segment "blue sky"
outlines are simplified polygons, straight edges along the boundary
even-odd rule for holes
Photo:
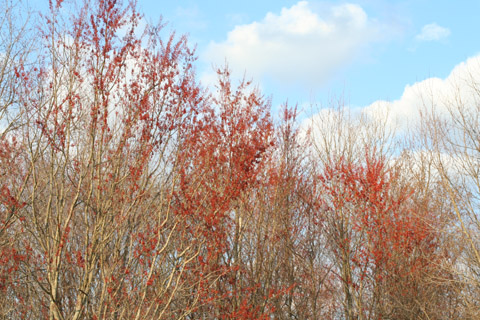
[[[212,79],[212,65],[221,65],[226,60],[239,77],[244,72],[258,83],[266,95],[273,95],[273,104],[277,105],[288,99],[290,103],[306,105],[312,102],[325,104],[334,96],[343,96],[353,106],[367,106],[377,100],[395,100],[400,98],[406,86],[430,77],[446,78],[455,66],[480,53],[480,43],[477,39],[480,31],[480,1],[468,0],[449,1],[427,0],[391,1],[382,0],[338,1],[293,1],[283,0],[205,1],[139,0],[138,4],[149,20],[156,21],[160,15],[169,23],[168,27],[180,33],[188,33],[191,43],[197,44],[197,52],[199,56],[198,75],[207,82]]]

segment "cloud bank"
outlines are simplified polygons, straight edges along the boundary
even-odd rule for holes
[[[444,79],[434,77],[406,86],[400,99],[391,102],[379,100],[364,108],[363,112],[373,117],[383,117],[388,114],[388,121],[390,125],[401,129],[418,124],[421,109],[425,107],[428,109],[433,109],[441,114],[451,112],[453,108],[473,108],[479,104],[480,94],[480,54],[466,60],[455,67],[448,76]]]

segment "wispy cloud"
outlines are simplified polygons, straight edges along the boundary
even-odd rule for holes
[[[439,25],[435,23],[430,23],[432,24],[428,24],[423,27],[421,33],[418,34],[415,38],[416,40],[421,41],[438,41],[447,38],[451,33],[451,31],[447,28],[440,26]]]
[[[190,28],[197,29],[206,29],[207,23],[204,18],[202,13],[197,4],[189,7],[178,6],[176,9],[176,17],[183,23]]]

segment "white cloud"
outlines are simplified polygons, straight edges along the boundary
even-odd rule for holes
[[[419,41],[438,41],[447,38],[450,34],[451,32],[448,28],[442,27],[435,23],[430,23],[432,24],[428,24],[423,27],[421,33],[416,36],[415,39]]]
[[[380,25],[370,19],[362,8],[355,4],[345,4],[325,7],[326,10],[316,11],[308,1],[301,1],[289,8],[283,8],[279,14],[270,12],[261,20],[249,24],[237,25],[233,30],[229,32],[226,40],[222,42],[211,42],[203,56],[204,59],[217,65],[223,65],[225,61],[237,72],[246,72],[257,79],[267,76],[284,83],[300,83],[310,85],[321,85],[330,77],[360,54],[367,44],[380,39]]]
[[[397,100],[391,102],[379,100],[364,108],[354,108],[344,105],[342,100],[337,106],[335,103],[313,115],[302,123],[302,130],[311,132],[315,146],[320,150],[319,154],[331,152],[345,156],[362,154],[365,145],[371,146],[375,145],[377,150],[382,150],[385,154],[389,153],[394,154],[397,142],[401,141],[407,129],[415,129],[420,123],[420,111],[433,112],[447,121],[453,116],[464,121],[474,129],[480,120],[480,54],[457,65],[445,79],[437,78],[431,78],[406,86],[402,96]],[[463,152],[462,158],[448,159],[447,155],[437,155],[441,161],[455,166],[454,171],[458,174],[465,174],[457,164],[465,161],[466,157],[471,157],[467,153]],[[465,119],[461,119],[461,114],[466,115]],[[460,133],[457,137],[464,138]],[[455,133],[450,132],[455,138]]]
[[[414,126],[419,123],[420,111],[425,107],[430,110],[434,110],[440,114],[444,114],[454,111],[457,107],[466,108],[478,108],[480,97],[480,54],[461,63],[454,68],[448,77],[444,79],[436,78],[431,78],[406,86],[401,98],[392,102],[384,101],[377,101],[368,106],[363,109],[364,113],[372,117],[383,117],[388,114],[388,121],[390,125],[403,129],[409,126]]]

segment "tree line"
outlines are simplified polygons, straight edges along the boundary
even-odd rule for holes
[[[124,4],[116,0],[49,1],[48,12],[27,14],[24,2],[3,0],[0,21],[0,319],[468,319],[480,318],[480,233],[479,210],[480,188],[479,84],[466,78],[470,98],[446,100],[442,108],[425,104],[419,112],[419,124],[403,135],[401,143],[385,120],[350,113],[341,100],[308,125],[301,125],[297,108],[284,104],[278,117],[272,114],[271,101],[247,80],[234,84],[228,67],[218,68],[216,90],[205,89],[195,76],[195,52],[185,36],[167,35],[162,23],[146,26],[133,1]]]

